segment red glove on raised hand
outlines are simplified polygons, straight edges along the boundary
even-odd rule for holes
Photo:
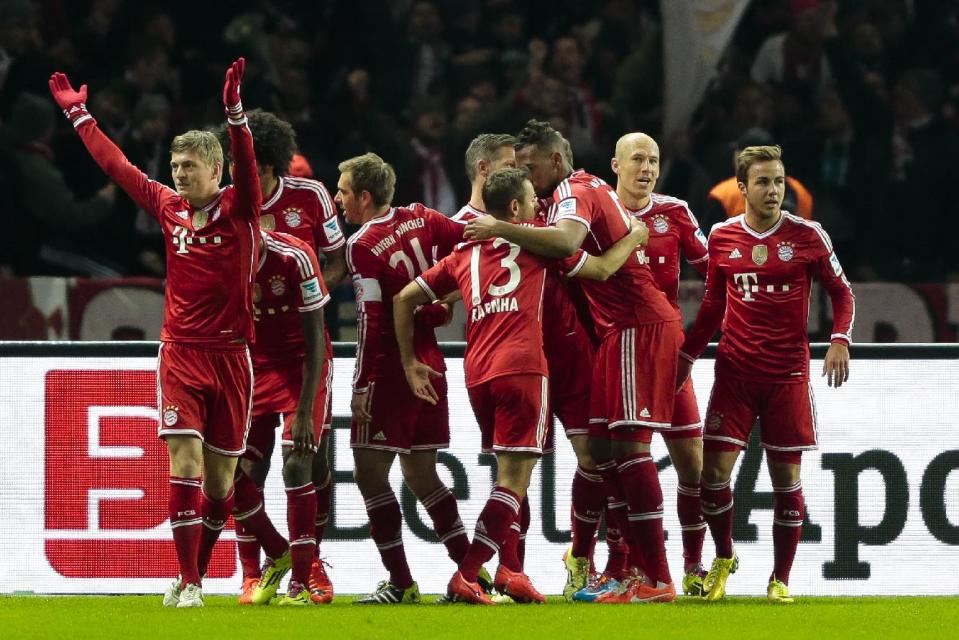
[[[78,91],[74,90],[69,80],[65,74],[56,71],[49,79],[48,84],[54,99],[65,115],[71,122],[75,128],[85,122],[96,122],[86,109],[87,91],[87,85],[82,85]]]
[[[232,64],[226,72],[225,81],[223,92],[223,99],[224,105],[228,119],[232,121],[238,121],[242,119],[243,113],[243,109],[240,97],[240,88],[242,81],[245,65],[245,58],[241,57]]]

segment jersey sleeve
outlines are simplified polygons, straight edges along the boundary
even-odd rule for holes
[[[317,206],[318,216],[317,223],[314,228],[314,235],[315,245],[320,252],[327,253],[336,250],[345,245],[345,238],[338,220],[337,211],[329,192],[323,183],[317,181],[315,191],[318,201]]]
[[[298,300],[298,311],[302,313],[313,311],[323,307],[330,302],[330,295],[323,279],[315,252],[304,242],[301,247],[302,257],[298,255],[297,262],[297,281],[299,285]]]
[[[231,147],[231,156],[234,162],[233,177],[235,196],[235,210],[230,213],[252,222],[258,221],[262,197],[257,169],[252,135],[248,127],[246,117],[236,122],[228,120],[228,129]]]
[[[463,242],[463,234],[465,230],[465,225],[455,222],[441,213],[432,209],[424,208],[433,243],[433,260],[438,261],[451,253],[457,244]]]
[[[451,268],[452,256],[447,256],[441,260],[435,265],[414,280],[429,297],[432,301],[436,301],[457,290],[459,286]]]
[[[357,351],[353,382],[354,393],[363,393],[367,391],[374,362],[382,350],[384,311],[381,284],[379,278],[379,262],[368,248],[358,243],[348,243],[346,254],[348,266],[351,272],[357,308]]]
[[[725,275],[718,266],[718,252],[713,249],[716,243],[710,242],[706,275],[704,297],[694,323],[687,333],[684,343],[680,351],[680,356],[690,361],[694,361],[703,353],[709,341],[722,324],[726,308],[726,282]]]
[[[576,277],[583,267],[588,259],[590,254],[581,248],[570,257],[554,260],[550,262],[550,269],[569,278]]]
[[[123,189],[136,204],[158,220],[161,220],[161,213],[164,207],[178,199],[179,195],[167,186],[149,179],[147,175],[131,164],[122,152],[99,128],[94,121],[90,120],[77,127],[78,134],[91,155],[104,172]]]
[[[702,275],[706,275],[706,269],[708,258],[707,240],[702,231],[696,218],[687,205],[683,204],[681,210],[676,217],[679,228],[679,240],[682,253],[687,262],[695,268]]]
[[[811,223],[817,237],[812,240],[815,251],[815,256],[812,262],[812,274],[825,288],[831,300],[833,315],[833,326],[830,338],[830,342],[840,342],[850,346],[855,313],[855,300],[851,286],[846,277],[828,235],[818,223]]]
[[[591,229],[592,219],[591,212],[586,200],[566,185],[562,183],[554,195],[555,204],[549,214],[550,224],[554,225],[563,220],[572,220],[584,225],[587,229]]]

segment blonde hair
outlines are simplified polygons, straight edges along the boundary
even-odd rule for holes
[[[396,174],[392,166],[375,153],[371,152],[342,161],[338,166],[339,172],[350,175],[351,188],[356,195],[364,191],[370,192],[374,205],[381,206],[388,204],[392,201],[396,182]]]
[[[484,133],[475,138],[470,144],[465,153],[465,165],[467,177],[471,183],[477,177],[477,170],[476,165],[480,159],[490,163],[499,150],[506,147],[511,148],[516,144],[516,138],[508,134],[496,134]]]
[[[777,161],[782,162],[782,150],[780,146],[775,145],[769,146],[750,146],[743,149],[736,157],[736,175],[737,181],[748,185],[748,173],[749,169],[753,164],[770,161]]]
[[[212,168],[217,165],[223,166],[224,157],[221,145],[216,135],[211,132],[195,130],[190,130],[174,138],[170,147],[170,153],[194,152],[205,164]]]

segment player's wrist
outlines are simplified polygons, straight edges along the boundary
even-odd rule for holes
[[[95,123],[95,120],[86,107],[85,103],[80,102],[70,105],[62,110],[65,116],[75,129],[88,122]]]

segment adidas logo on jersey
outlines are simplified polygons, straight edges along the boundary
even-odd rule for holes
[[[650,411],[649,413],[648,408],[644,407],[640,413],[640,417],[645,418],[650,418],[651,416]]]
[[[742,256],[737,246],[730,254],[728,258],[733,259],[741,258]]]
[[[381,430],[374,435],[372,436],[372,440],[383,441],[387,439],[385,435]]]

